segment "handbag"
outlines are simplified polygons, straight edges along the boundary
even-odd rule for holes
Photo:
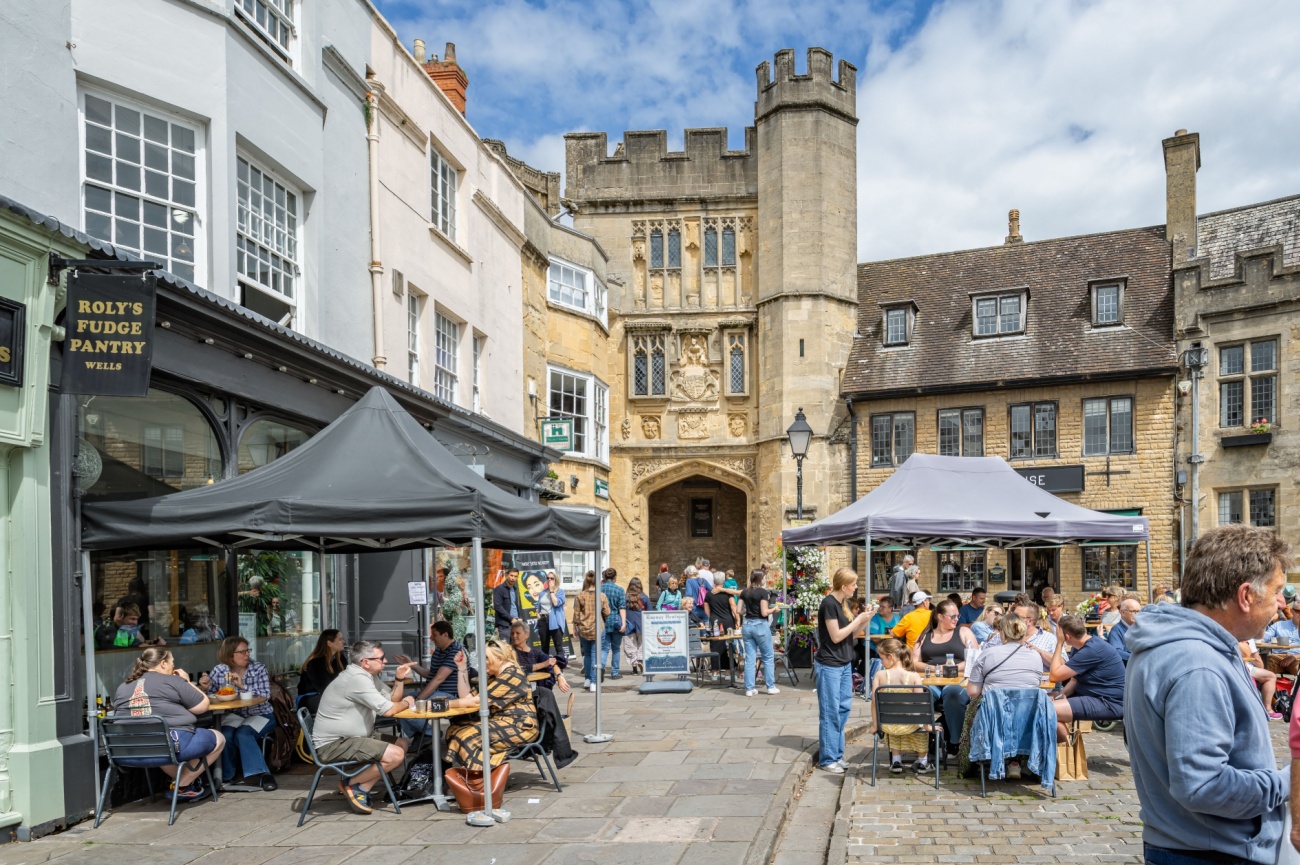
[[[458,768],[448,769],[445,774],[446,785],[453,795],[461,811],[466,814],[483,809],[484,805],[483,778],[482,772]],[[510,774],[510,762],[504,761],[499,765],[491,770],[492,804],[493,808],[500,808],[503,802],[504,790]]]
[[[1085,744],[1079,722],[1075,720],[1069,728],[1066,741],[1057,744],[1056,780],[1073,781],[1089,779]]]

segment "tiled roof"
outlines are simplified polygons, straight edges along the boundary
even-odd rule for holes
[[[1283,247],[1283,265],[1292,266],[1300,264],[1300,195],[1199,216],[1197,222],[1197,242],[1198,256],[1210,260],[1210,278],[1215,279],[1234,276],[1236,267],[1235,256],[1238,251],[1248,251],[1281,243]]]
[[[1172,370],[1176,365],[1169,249],[1162,226],[860,264],[858,270],[859,313],[858,330],[843,379],[845,396],[879,396],[1039,384],[1075,379],[1118,377],[1140,371]],[[972,339],[971,293],[1024,288],[1029,292],[1025,334],[994,339]],[[1118,277],[1126,278],[1124,327],[1092,328],[1090,281]],[[917,307],[915,327],[907,347],[883,347],[881,303],[910,302]]]

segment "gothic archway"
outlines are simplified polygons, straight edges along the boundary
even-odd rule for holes
[[[680,574],[685,567],[701,557],[709,560],[715,571],[735,570],[739,581],[748,570],[749,497],[743,489],[715,478],[695,474],[662,486],[647,497],[647,573],[657,573],[659,563],[666,562],[673,573]]]

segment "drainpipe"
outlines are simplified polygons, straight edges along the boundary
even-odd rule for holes
[[[1195,343],[1184,355],[1184,360],[1190,374],[1191,382],[1191,405],[1192,411],[1190,437],[1190,454],[1188,458],[1190,479],[1190,542],[1194,543],[1199,538],[1199,508],[1200,504],[1199,481],[1199,469],[1205,458],[1199,451],[1199,430],[1201,409],[1199,390],[1204,368],[1208,363],[1208,349],[1203,348],[1199,343]]]
[[[369,92],[366,97],[366,119],[367,123],[371,260],[369,266],[371,276],[374,353],[372,363],[377,369],[384,370],[386,363],[384,348],[383,305],[384,301],[382,279],[384,271],[381,259],[380,230],[379,134],[378,130],[379,96],[384,86],[374,79],[368,79]]]
[[[857,477],[856,470],[858,446],[856,416],[852,397],[845,397],[844,400],[850,423],[849,440],[849,456],[848,465],[850,485],[850,504],[857,502]],[[868,561],[867,569],[868,573],[868,598],[870,595],[870,564],[869,551],[867,551]],[[855,552],[854,557],[855,570],[857,565]]]

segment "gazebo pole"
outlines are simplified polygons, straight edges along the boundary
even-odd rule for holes
[[[1150,545],[1150,536],[1144,542],[1146,554],[1147,575],[1149,603],[1154,603],[1153,591],[1151,550]]]
[[[99,806],[101,789],[98,746],[99,720],[96,709],[97,685],[97,676],[95,660],[95,624],[93,620],[93,596],[90,552],[82,549],[81,560],[82,615],[85,651],[86,701],[88,725],[92,744],[91,755],[93,769],[91,774],[94,779],[96,810]]]
[[[864,549],[866,576],[866,597],[868,602],[873,595],[875,590],[873,583],[874,576],[873,571],[873,562],[871,548],[871,534],[869,526],[865,534],[865,545]]]
[[[594,684],[595,704],[595,732],[584,736],[584,741],[588,743],[603,743],[611,740],[612,736],[601,731],[601,681],[603,677],[603,665],[601,635],[605,627],[605,620],[601,613],[600,600],[605,597],[601,586],[603,582],[603,572],[596,573],[596,583],[594,587],[595,646],[595,657],[594,670],[590,671]],[[598,566],[600,557],[596,556],[595,561]],[[614,660],[611,652],[611,669]]]
[[[484,581],[481,537],[475,537],[472,542],[472,556],[471,563],[473,588],[477,602],[474,606],[478,638],[476,649],[479,677],[479,713],[481,729],[481,750],[483,769],[484,809],[467,814],[466,823],[478,827],[492,826],[494,822],[505,823],[511,818],[510,812],[502,810],[494,811],[491,772],[489,724],[489,705],[487,691],[489,680],[486,664],[486,631],[484,602]]]

